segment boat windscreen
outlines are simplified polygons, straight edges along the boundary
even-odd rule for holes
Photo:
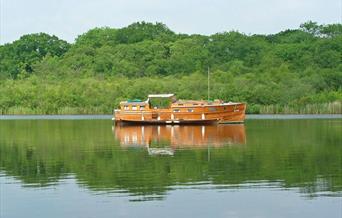
[[[155,98],[151,98],[149,99],[150,107],[151,108],[158,109],[162,108],[161,109],[169,108],[171,104],[171,99],[167,98],[163,98],[153,97]]]
[[[134,102],[142,102],[142,100],[138,99],[131,99],[133,100],[130,99],[126,101],[129,103]]]

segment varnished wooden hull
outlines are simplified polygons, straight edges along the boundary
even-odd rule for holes
[[[116,123],[126,123],[149,124],[170,124],[168,125],[177,124],[202,124],[225,123],[240,123],[244,122],[246,105],[242,103],[236,103],[232,104],[222,104],[199,106],[174,106],[168,109],[154,109],[142,111],[132,111],[116,110],[114,115]]]
[[[150,125],[184,125],[188,124],[195,125],[207,125],[214,124],[219,122],[217,119],[213,120],[144,120],[146,121],[138,120],[128,120],[122,119],[117,123],[124,124],[138,124],[145,125],[143,124]]]

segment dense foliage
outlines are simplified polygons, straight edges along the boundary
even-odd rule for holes
[[[342,24],[319,25],[311,21],[301,25],[299,29],[283,31],[273,35],[248,35],[234,31],[218,33],[211,36],[176,34],[161,23],[136,23],[120,29],[107,28],[95,28],[81,35],[71,44],[52,36],[42,33],[22,36],[19,40],[0,46],[0,113],[110,113],[120,100],[127,98],[144,98],[149,93],[175,92],[182,99],[207,99],[207,70],[210,66],[211,78],[211,98],[218,98],[228,101],[243,101],[248,103],[249,112],[288,113],[341,113],[342,87]]]

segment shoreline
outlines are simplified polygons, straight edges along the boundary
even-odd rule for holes
[[[0,115],[0,120],[111,120],[113,115],[93,114],[91,115]],[[246,120],[271,119],[269,120],[280,120],[301,119],[342,119],[342,114],[246,114]]]

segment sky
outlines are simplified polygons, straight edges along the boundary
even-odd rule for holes
[[[287,29],[293,29],[298,28],[300,24],[310,20],[315,21],[321,24],[342,23],[342,0],[0,0],[0,44],[11,42],[26,34],[42,32],[57,36],[71,43],[79,35],[95,27],[105,27],[120,28],[138,21],[161,22],[177,33],[198,34],[208,35],[220,32],[235,30],[248,34],[271,34]]]

